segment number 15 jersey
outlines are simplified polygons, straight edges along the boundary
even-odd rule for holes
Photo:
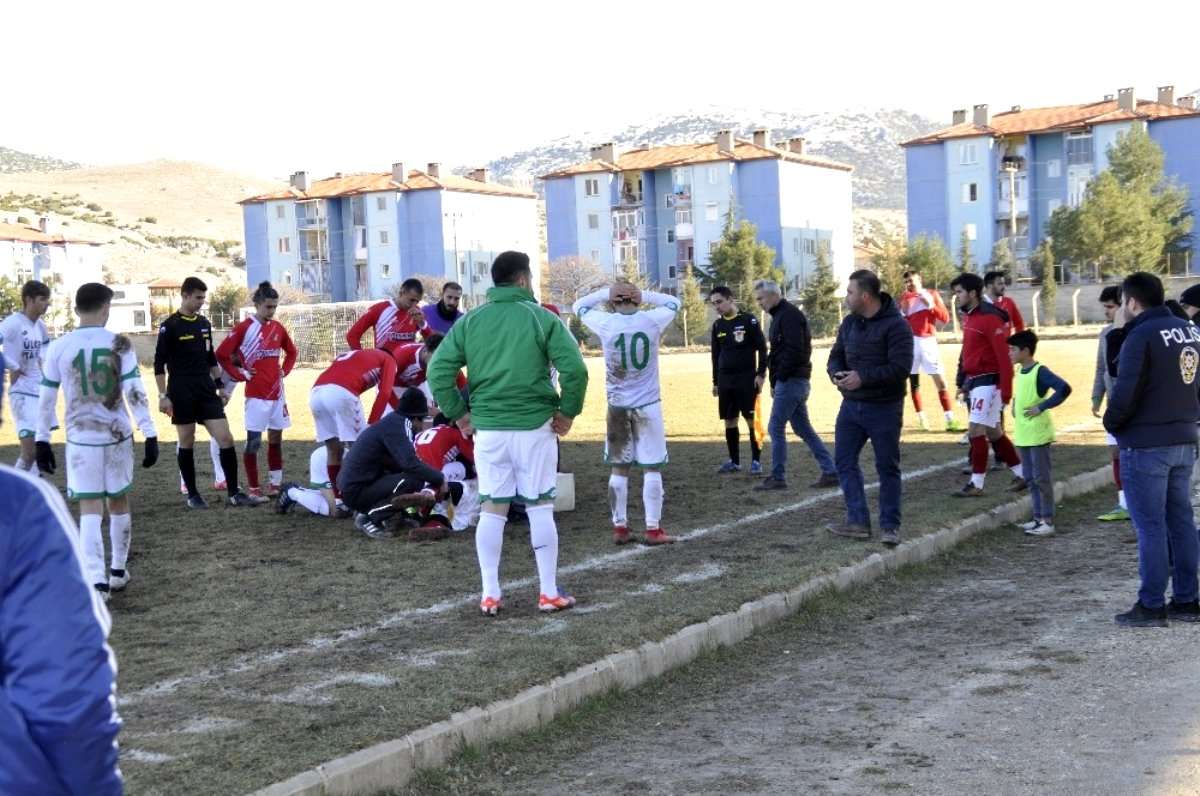
[[[574,310],[584,325],[597,334],[601,341],[605,358],[608,405],[617,408],[635,409],[660,402],[658,355],[661,336],[674,320],[679,307],[678,298],[665,294],[643,291],[642,299],[653,307],[628,314],[602,311],[599,306],[608,299],[608,289],[604,288],[582,298],[575,303]]]
[[[141,381],[136,357],[127,338],[120,337],[102,327],[81,327],[53,341],[50,345],[43,362],[43,388],[62,388],[64,395],[67,442],[88,445],[106,445],[122,441],[132,435],[132,428],[125,404],[127,400],[145,436],[156,436],[145,388]]]

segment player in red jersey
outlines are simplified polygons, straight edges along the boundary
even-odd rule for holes
[[[433,330],[427,324],[419,305],[423,292],[423,287],[419,279],[409,278],[402,283],[395,298],[376,303],[354,323],[347,333],[346,339],[351,349],[362,349],[362,338],[368,328],[374,328],[374,348],[392,350],[398,345],[415,342],[418,333],[424,336],[433,334]]]
[[[420,389],[426,396],[431,405],[431,411],[436,413],[437,409],[426,381],[426,371],[428,364],[443,339],[443,335],[434,333],[425,337],[422,343],[401,344],[392,350],[397,363],[397,375],[393,391],[397,401],[405,389],[411,387]],[[467,385],[467,380],[464,374],[460,371],[457,378],[457,386],[461,392]],[[396,405],[393,400],[392,409]]]
[[[1021,462],[1015,449],[1001,427],[1000,420],[1004,405],[1012,401],[1013,371],[1008,355],[1008,318],[1002,311],[982,299],[983,281],[977,274],[965,273],[953,279],[951,285],[963,314],[962,326],[963,340],[958,369],[957,383],[960,394],[968,398],[971,479],[961,490],[952,494],[958,497],[981,497],[988,463],[988,444],[989,440],[998,458],[1011,469],[1014,476],[1011,491],[1020,491],[1026,488]]]
[[[390,402],[395,400],[392,392],[397,372],[396,361],[388,352],[376,348],[348,352],[338,356],[316,380],[310,394],[310,407],[316,428],[317,440],[326,446],[329,482],[338,498],[337,477],[341,467],[343,445],[352,444],[366,425],[377,422]],[[377,395],[368,418],[364,424],[360,396],[372,387],[377,387]]]
[[[949,322],[950,315],[938,291],[924,288],[920,272],[913,270],[904,272],[905,290],[899,301],[899,309],[909,323],[914,339],[914,354],[910,380],[911,399],[922,429],[929,430],[923,410],[919,389],[919,375],[922,371],[931,377],[938,392],[938,397],[944,413],[946,432],[960,432],[965,429],[955,421],[950,395],[945,384],[936,335],[937,325]]]
[[[261,282],[252,297],[256,313],[238,323],[216,350],[217,361],[232,380],[245,382],[245,420],[247,439],[243,457],[250,497],[257,502],[265,502],[267,498],[260,489],[257,456],[265,430],[268,438],[269,497],[277,495],[283,478],[282,434],[291,424],[282,381],[294,367],[298,352],[285,327],[274,318],[279,302],[279,294],[268,281]],[[239,356],[240,366],[234,363],[235,351]],[[280,367],[281,352],[285,358]]]
[[[417,435],[414,444],[417,455],[425,464],[442,472],[446,479],[454,507],[451,529],[455,531],[462,531],[476,523],[480,507],[474,461],[474,446],[472,438],[463,434],[461,430],[442,415],[438,415],[433,426]],[[446,515],[449,510],[445,500],[433,507],[433,514]]]
[[[1004,311],[1008,318],[1010,329],[1009,335],[1025,330],[1026,326],[1017,304],[1012,298],[1006,295],[1007,281],[1007,273],[1002,271],[992,271],[985,274],[984,279],[985,292],[984,299]]]

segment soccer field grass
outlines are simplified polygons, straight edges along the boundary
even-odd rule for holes
[[[588,359],[592,379],[585,411],[562,447],[566,468],[576,473],[577,511],[559,515],[561,584],[580,598],[579,610],[552,617],[538,617],[527,526],[508,527],[503,568],[507,610],[500,620],[484,621],[477,614],[478,571],[470,532],[429,546],[365,538],[348,523],[303,515],[275,516],[268,507],[187,512],[182,505],[171,455],[173,434],[160,415],[164,459],[153,469],[134,473],[132,583],[110,603],[119,673],[123,766],[132,793],[243,793],[364,746],[401,735],[470,705],[486,703],[620,649],[624,649],[862,557],[880,548],[831,538],[823,527],[843,516],[837,490],[807,490],[817,471],[802,442],[789,444],[789,491],[753,493],[751,477],[714,474],[725,455],[706,353],[665,356],[661,364],[671,463],[666,472],[665,528],[689,537],[671,548],[615,548],[610,543],[605,470],[600,461],[604,400],[601,360]],[[916,537],[1009,499],[1007,473],[992,474],[985,499],[950,501],[966,451],[954,435],[909,429],[901,447],[906,474],[903,534]],[[1073,384],[1076,392],[1054,414],[1059,429],[1083,425],[1087,431],[1063,433],[1053,455],[1058,479],[1105,464],[1103,439],[1089,407],[1095,341],[1045,341],[1040,359]],[[306,393],[317,371],[296,371],[287,383],[294,425],[285,438],[286,477],[305,480],[312,435]],[[829,443],[840,396],[820,375],[809,404],[814,423]],[[15,459],[14,432],[8,422],[0,431],[0,456]],[[631,521],[640,527],[640,478],[631,485]],[[211,491],[206,445],[197,452],[201,484]],[[241,437],[241,394],[230,405],[231,422]],[[937,428],[936,396],[923,378],[926,402]],[[814,353],[814,368],[823,373],[826,350]],[[944,363],[952,365],[958,348],[944,345]],[[873,482],[869,450],[863,466]]]

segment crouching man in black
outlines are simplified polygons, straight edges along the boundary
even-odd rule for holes
[[[419,389],[409,388],[400,397],[397,409],[366,429],[358,438],[343,460],[337,481],[344,503],[355,512],[355,526],[371,538],[391,538],[399,530],[407,530],[409,541],[423,541],[446,537],[447,529],[438,523],[419,528],[420,520],[436,502],[447,495],[446,479],[441,472],[425,464],[416,454],[412,440],[425,426],[428,413],[427,399]]]

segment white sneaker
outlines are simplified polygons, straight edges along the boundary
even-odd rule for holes
[[[1041,521],[1037,526],[1031,529],[1025,530],[1025,534],[1033,536],[1049,536],[1054,534],[1055,530],[1054,526]]]
[[[1033,530],[1042,524],[1040,520],[1036,519],[1023,523],[1021,523],[1017,526],[1022,530],[1027,532]]]
[[[130,571],[127,566],[123,575],[117,576],[110,571],[109,582],[109,588],[110,592],[115,592],[123,590],[131,579]]]
[[[94,588],[95,590],[102,600],[106,605],[110,600],[110,592],[107,584],[94,584]]]
[[[928,421],[923,413],[918,413],[917,415],[920,428],[924,431],[929,431],[929,426]]]

